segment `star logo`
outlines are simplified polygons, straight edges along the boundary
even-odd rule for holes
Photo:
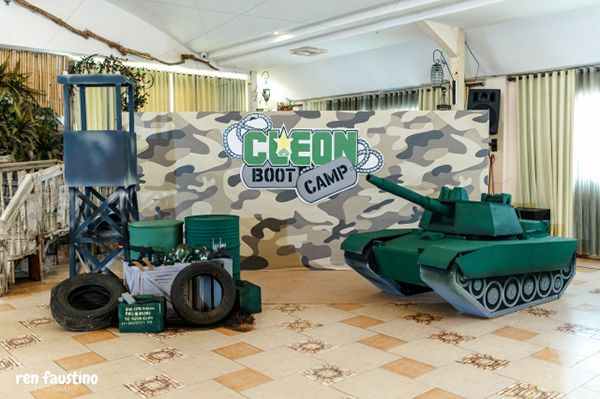
[[[291,145],[292,139],[289,138],[285,129],[285,127],[282,127],[280,137],[274,141],[277,143],[276,153],[280,156],[289,156],[291,153]]]

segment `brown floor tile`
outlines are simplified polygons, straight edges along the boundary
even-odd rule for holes
[[[67,371],[70,371],[93,365],[105,362],[106,360],[95,352],[88,352],[81,354],[67,357],[60,359],[54,360],[54,362]]]
[[[456,362],[467,365],[471,365],[480,369],[484,370],[488,370],[492,371],[505,366],[509,365],[511,362],[508,360],[496,358],[491,355],[479,353],[475,353],[458,360]]]
[[[16,309],[12,306],[13,305],[8,304],[0,304],[0,312],[9,311]]]
[[[362,344],[377,348],[378,349],[387,350],[392,348],[406,343],[406,341],[382,334],[379,334],[374,336],[363,339],[357,342]]]
[[[212,330],[227,336],[234,336],[240,334],[240,332],[223,327],[219,327]]]
[[[184,355],[183,353],[174,348],[167,347],[143,353],[137,355],[137,357],[148,363],[152,365],[156,365],[183,357]]]
[[[2,341],[0,341],[0,346],[6,350],[10,351],[16,349],[23,348],[41,342],[41,339],[37,335],[33,334],[26,334],[28,335],[23,335],[15,337],[10,338]]]
[[[456,395],[444,390],[437,388],[435,388],[420,395],[415,397],[414,399],[463,399],[463,397],[461,396]]]
[[[0,374],[5,371],[23,367],[23,365],[15,358],[11,356],[4,358],[0,358]]]
[[[535,385],[526,383],[518,382],[498,392],[498,395],[509,397],[518,398],[535,398],[554,399],[559,399],[562,395],[558,392],[549,391],[542,389]]]
[[[571,283],[571,284],[578,285],[582,285],[586,283],[586,281],[585,280],[573,279]]]
[[[493,332],[493,334],[516,340],[522,341],[526,341],[540,334],[526,330],[512,327],[504,327]]]
[[[51,317],[49,316],[45,316],[47,317],[41,317],[24,320],[19,321],[20,325],[21,324],[25,327],[30,329],[38,327],[51,325],[56,324],[55,320]]]
[[[569,365],[573,364],[576,360],[576,355],[549,348],[546,348],[530,356],[535,358],[557,364],[565,365]]]
[[[116,335],[106,330],[102,330],[98,331],[95,331],[81,334],[71,337],[81,344],[90,344],[112,339],[119,338]]]
[[[437,322],[443,319],[443,317],[423,312],[417,312],[404,316],[404,320],[409,320],[414,321],[420,324],[430,325],[431,324],[435,322]]]
[[[410,378],[415,378],[419,376],[434,370],[436,367],[408,358],[403,358],[387,364],[381,367],[387,370]]]
[[[32,391],[30,393],[34,398],[39,399],[67,399],[79,397],[85,395],[90,394],[93,392],[83,384],[70,384],[68,385],[56,385],[47,387]]]
[[[157,375],[141,379],[124,385],[126,388],[143,398],[150,398],[180,388],[182,384],[164,374]]]
[[[329,304],[328,306],[332,308],[344,311],[350,311],[366,306],[362,304],[350,303],[341,303],[339,304]]]
[[[262,352],[262,350],[247,343],[242,342],[218,348],[212,351],[231,360],[238,359],[247,356]]]
[[[293,321],[285,322],[280,325],[291,331],[299,333],[316,328],[322,326],[322,324],[310,320],[298,319],[294,319]]]
[[[326,385],[328,385],[339,382],[349,377],[356,375],[355,371],[347,370],[337,366],[329,364],[323,364],[312,368],[305,370],[301,373],[302,375]]]
[[[271,378],[268,377],[249,368],[246,368],[241,370],[226,374],[216,378],[214,378],[215,381],[237,392],[256,387],[271,381]]]
[[[343,321],[343,322],[360,328],[366,328],[364,329],[383,323],[383,321],[371,317],[359,315],[361,316],[358,316],[354,317],[344,320]]]

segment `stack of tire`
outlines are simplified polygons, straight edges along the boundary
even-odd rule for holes
[[[119,298],[126,290],[120,279],[111,275],[92,273],[72,277],[55,286],[51,291],[50,308],[53,317],[58,324],[71,331],[88,331],[97,330],[117,325],[118,321],[118,310]],[[176,275],[171,287],[171,302],[176,312],[184,321],[197,326],[207,326],[220,322],[232,311],[236,301],[236,292],[233,279],[221,265],[214,262],[206,261],[191,264]],[[214,308],[207,310],[195,309],[188,301],[185,294],[191,281],[201,277],[214,279],[221,287],[222,292],[221,301]]]
[[[80,275],[67,279],[53,288],[51,292],[50,309],[53,317],[58,324],[71,331],[88,331],[102,329],[117,324],[118,299],[126,289],[117,277],[96,273],[89,273]]]

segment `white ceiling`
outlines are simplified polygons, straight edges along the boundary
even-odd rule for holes
[[[249,70],[260,68],[307,63],[421,40],[427,37],[416,25],[416,21],[425,18],[464,28],[468,37],[469,30],[502,23],[567,11],[593,5],[600,4],[599,0],[334,0],[107,0],[113,4],[144,20],[175,39],[180,45],[160,55],[168,57],[186,49],[201,53],[206,52],[212,60],[222,66]],[[289,49],[309,45],[326,48],[329,53],[316,57],[302,57],[291,55]],[[355,22],[348,24],[338,24],[339,18],[352,16]],[[369,13],[379,7],[385,7],[377,17]],[[276,31],[295,36],[287,40],[281,35],[274,35]],[[359,26],[365,26],[363,30],[355,31]],[[237,47],[242,47],[237,51],[232,51]]]
[[[183,52],[207,53],[222,71],[240,72],[269,70],[273,99],[304,98],[365,91],[418,86],[428,81],[432,50],[438,46],[416,25],[419,20],[428,19],[464,28],[467,42],[481,64],[477,70],[472,56],[467,55],[466,77],[500,75],[569,66],[600,63],[600,53],[597,39],[600,35],[600,0],[251,0],[28,0],[76,27],[90,30],[127,46],[175,62]],[[100,42],[82,38],[13,2],[10,6],[0,6],[0,45],[78,54],[119,54]],[[291,56],[289,49],[309,45],[328,49],[328,54],[311,57]],[[189,61],[186,66],[195,69],[206,69],[205,64]]]

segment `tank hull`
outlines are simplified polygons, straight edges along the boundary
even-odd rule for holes
[[[408,295],[432,289],[460,311],[482,317],[494,317],[553,300],[558,299],[566,289],[575,274],[575,260],[576,240],[547,236],[525,239],[477,240],[418,229],[400,229],[351,234],[342,245],[349,265],[379,288],[395,295]]]

